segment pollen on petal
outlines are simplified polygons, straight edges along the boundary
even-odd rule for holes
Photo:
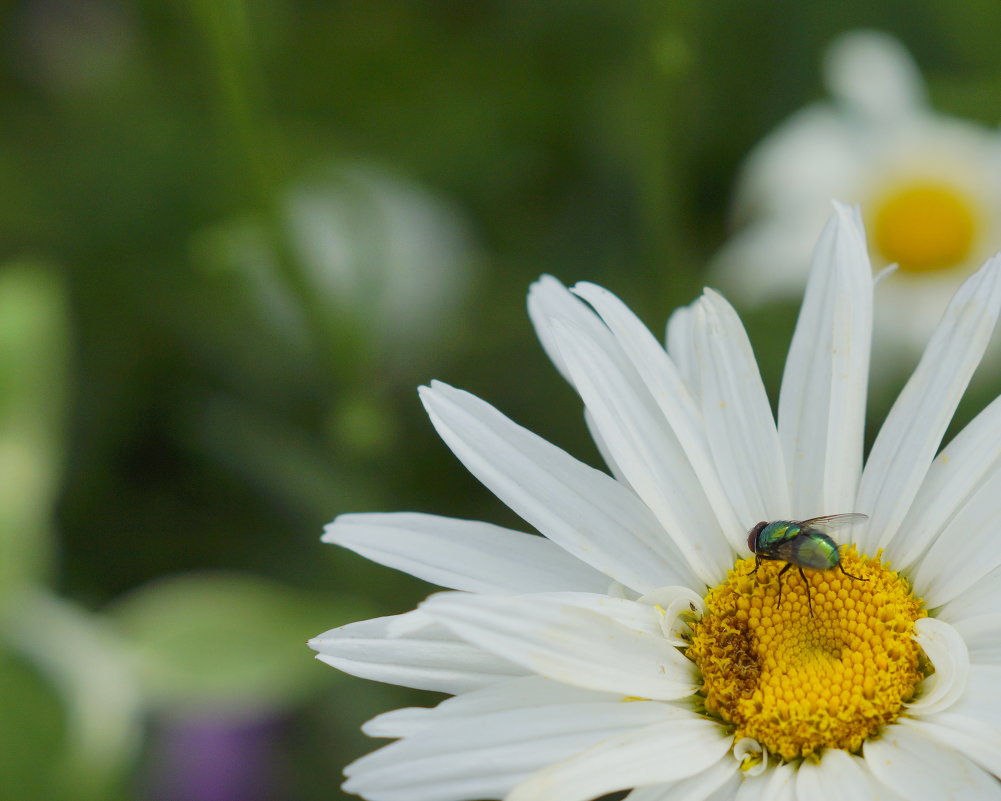
[[[836,570],[806,571],[813,614],[802,577],[794,569],[784,574],[780,604],[778,574],[784,563],[764,562],[753,576],[754,560],[739,560],[726,580],[707,595],[705,615],[692,625],[693,635],[687,654],[701,669],[706,711],[735,726],[735,739],[754,738],[771,753],[789,760],[829,748],[857,751],[865,739],[897,718],[923,678],[921,650],[913,638],[914,621],[926,614],[905,580],[877,559],[867,559],[849,548],[841,557],[842,566],[857,579]]]

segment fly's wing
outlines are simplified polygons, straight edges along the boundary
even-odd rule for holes
[[[768,559],[785,561],[790,562],[796,562],[796,555],[795,538],[791,538],[780,542],[770,549]]]
[[[812,528],[817,529],[823,532],[829,532],[837,529],[846,528],[862,522],[869,517],[861,513],[846,513],[821,516],[801,521],[799,522],[803,529]]]

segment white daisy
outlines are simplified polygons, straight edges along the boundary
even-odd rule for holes
[[[919,353],[955,290],[995,249],[1001,235],[1001,131],[939,113],[927,107],[920,73],[900,43],[884,34],[862,31],[844,35],[828,49],[824,76],[833,100],[806,106],[764,139],[749,155],[736,188],[733,212],[737,231],[713,261],[711,279],[746,304],[799,296],[805,284],[814,231],[820,229],[829,212],[829,198],[836,197],[861,205],[870,235],[870,255],[877,270],[894,263],[900,268],[880,286],[880,314],[876,319],[877,341],[887,354]]]
[[[357,676],[455,695],[432,708],[408,708],[381,715],[364,726],[369,735],[397,740],[347,767],[345,790],[375,801],[583,801],[627,789],[631,801],[726,799],[1001,799],[1001,578],[1001,548],[996,547],[994,523],[1001,512],[1001,399],[986,409],[936,457],[942,435],[987,344],[1001,308],[1001,258],[994,259],[965,283],[949,305],[916,370],[886,420],[863,469],[864,411],[871,335],[873,282],[860,219],[839,205],[818,246],[786,367],[776,426],[746,333],[731,306],[712,290],[670,319],[666,351],[620,301],[595,285],[581,283],[570,293],[551,277],[533,285],[528,306],[543,346],[585,402],[587,421],[613,475],[588,467],[463,391],[436,382],[420,394],[437,430],[465,466],[543,537],[480,523],[409,513],[344,515],[328,527],[324,539],[454,591],[433,595],[413,612],[334,628],[311,642],[322,660]],[[754,575],[746,533],[759,521],[794,520],[838,512],[868,515],[842,542],[841,570],[810,571],[776,580],[781,563],[765,561]]]

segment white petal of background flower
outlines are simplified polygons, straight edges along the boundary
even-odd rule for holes
[[[869,514],[869,520],[854,530],[861,551],[872,553],[879,547],[886,547],[888,559],[893,560],[892,541],[925,476],[952,416],[991,338],[1001,307],[1001,258],[995,257],[963,284],[950,303],[918,366],[893,406],[875,441],[863,472],[855,511]]]
[[[878,32],[861,30],[847,33],[834,42],[828,50],[825,59],[825,79],[831,94],[861,115],[880,118],[907,116],[924,105],[924,90],[922,78],[910,54],[896,39]]]
[[[734,549],[740,551],[745,545],[741,520],[733,507],[713,461],[705,434],[705,427],[699,403],[690,390],[691,382],[700,387],[697,375],[686,377],[661,345],[635,315],[615,295],[600,287],[586,282],[575,285],[573,292],[589,302],[614,335],[676,437],[689,461],[721,529]],[[690,370],[697,371],[691,334],[691,318],[688,324],[682,325],[680,313],[688,309],[676,311],[676,334],[684,326],[687,347],[692,349],[688,356]]]
[[[405,615],[378,618],[356,622],[324,633],[310,641],[310,646],[316,650],[318,659],[354,676],[419,689],[450,693],[458,693],[479,688],[501,679],[524,674],[524,669],[457,637],[446,629],[437,625],[422,627],[409,636],[391,636],[388,630],[394,622],[420,614],[412,612]]]
[[[343,514],[326,527],[323,541],[348,548],[373,561],[405,572],[441,587],[490,594],[515,594],[531,592],[574,590],[602,593],[607,590],[609,579],[545,538],[503,528],[484,522],[460,520],[419,513]]]
[[[915,638],[936,671],[920,684],[917,699],[907,704],[908,714],[920,716],[933,714],[949,708],[963,695],[968,683],[970,667],[969,656],[966,644],[957,630],[949,624],[933,618],[922,618],[914,622]]]
[[[443,593],[430,597],[419,608],[466,640],[519,664],[538,674],[590,689],[619,692],[626,696],[666,700],[687,697],[693,693],[698,681],[695,666],[659,634],[644,633],[594,611],[535,597],[474,596],[457,593]]]
[[[680,779],[699,773],[724,758],[732,743],[732,738],[723,733],[719,726],[707,720],[694,719],[674,720],[657,723],[609,738],[577,755],[533,775],[507,795],[504,801],[590,801],[603,793]]]
[[[701,402],[706,431],[717,468],[742,523],[739,531],[745,532],[758,521],[774,519],[788,513],[789,503],[784,463],[774,419],[749,340],[736,312],[720,295],[707,289],[694,308],[695,320],[693,331],[696,356],[700,372]]]
[[[942,748],[938,743],[911,726],[891,725],[885,729],[879,739],[868,739],[863,746],[863,755],[870,769],[879,781],[910,801],[942,801],[949,798],[958,801],[991,801],[1001,798],[1001,783],[974,763],[955,750]]]
[[[719,530],[716,518],[702,488],[679,442],[630,365],[611,361],[589,338],[587,332],[564,320],[552,320],[553,335],[575,384],[615,462],[633,489],[652,511],[675,546],[674,561],[682,557],[706,586],[718,583],[732,564],[732,551]],[[698,532],[702,535],[696,541],[691,532]]]
[[[653,722],[665,720],[665,706],[652,702],[607,702],[528,707],[485,713],[476,718],[446,722],[389,745],[352,763],[345,771],[348,780],[343,787],[348,792],[362,794],[373,801],[465,801],[472,798],[503,797],[514,784],[553,763],[566,758],[612,736],[644,730]],[[691,722],[671,721],[676,725]]]
[[[783,375],[780,397],[778,427],[791,495],[790,517],[797,519],[853,511],[862,467],[866,401],[872,321],[872,279],[863,231],[852,210],[841,204],[835,204],[835,215],[821,234]]]
[[[697,587],[697,580],[685,564],[681,564],[652,514],[633,493],[609,476],[586,465],[516,424],[486,403],[466,393],[435,381],[431,388],[422,388],[421,395],[430,418],[441,436],[465,466],[499,498],[543,534],[580,559],[641,594],[668,583]]]

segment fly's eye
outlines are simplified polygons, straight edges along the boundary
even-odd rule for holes
[[[763,521],[755,525],[748,534],[748,548],[752,553],[756,553],[756,544],[758,535],[761,533],[768,524],[767,522]]]

